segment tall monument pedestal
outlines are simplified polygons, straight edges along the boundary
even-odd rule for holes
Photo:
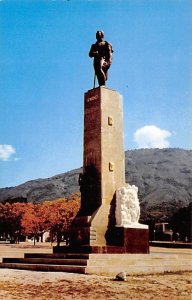
[[[83,166],[83,172],[80,176],[79,180],[81,195],[81,206],[79,211],[71,226],[69,242],[70,252],[78,248],[80,252],[88,248],[90,252],[103,253],[149,253],[148,236],[148,230],[145,226],[141,228],[131,228],[117,227],[115,218],[116,200],[116,190],[125,185],[125,161],[123,139],[123,121],[122,98],[118,92],[104,87],[99,87],[85,92],[84,103],[84,143]]]

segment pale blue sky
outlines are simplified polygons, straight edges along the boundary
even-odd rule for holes
[[[113,63],[109,72],[107,87],[117,90],[123,95],[125,143],[125,150],[141,147],[157,147],[162,144],[155,139],[160,139],[164,146],[192,149],[190,114],[191,116],[191,90],[192,44],[191,40],[192,32],[192,0],[97,0],[43,1],[0,1],[0,187],[17,185],[31,179],[49,177],[82,166],[83,147],[83,101],[84,93],[93,87],[93,74],[92,61],[88,56],[89,48],[95,41],[95,33],[99,28],[105,32],[105,39],[113,44],[114,52]]]

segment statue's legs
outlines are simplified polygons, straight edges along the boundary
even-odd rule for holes
[[[108,77],[108,71],[109,67],[103,67],[103,71],[105,75],[105,81],[107,81]]]
[[[100,86],[105,85],[106,77],[105,73],[102,67],[103,67],[103,60],[96,60],[95,58],[94,65],[95,73],[97,77],[99,85]]]
[[[95,70],[96,75],[98,80],[99,86],[101,86],[105,85],[106,78],[105,74],[102,69],[98,69],[100,70]]]

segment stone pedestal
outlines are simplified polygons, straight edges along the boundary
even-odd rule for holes
[[[122,253],[149,253],[149,235],[148,226],[139,224],[138,227],[115,227],[109,228],[108,232],[107,233],[107,242],[108,246],[114,246],[114,243],[115,244],[117,248],[123,248]]]
[[[125,173],[123,137],[122,98],[120,94],[115,91],[103,87],[99,87],[85,93],[84,102],[84,159],[83,173],[80,179],[81,203],[81,208],[73,223],[71,230],[70,244],[77,245],[93,245],[102,246],[106,245],[105,235],[110,221],[110,216],[116,189],[123,185],[125,181]]]
[[[99,87],[86,92],[84,98],[84,143],[83,166],[83,172],[80,176],[79,180],[81,195],[81,205],[80,210],[73,222],[70,232],[70,248],[75,247],[88,246],[93,249],[100,249],[99,252],[109,252],[125,253],[130,251],[130,253],[149,253],[145,244],[145,250],[137,252],[137,242],[141,240],[141,236],[144,231],[140,229],[134,231],[122,228],[116,228],[115,213],[115,194],[117,189],[125,185],[125,163],[123,139],[123,121],[122,98],[118,92],[104,87]],[[147,232],[145,232],[144,239],[148,241]],[[131,240],[133,241],[134,245],[130,246]]]

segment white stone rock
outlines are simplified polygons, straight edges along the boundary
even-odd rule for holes
[[[127,280],[126,276],[126,272],[121,272],[116,275],[116,280],[122,281],[126,281]]]

